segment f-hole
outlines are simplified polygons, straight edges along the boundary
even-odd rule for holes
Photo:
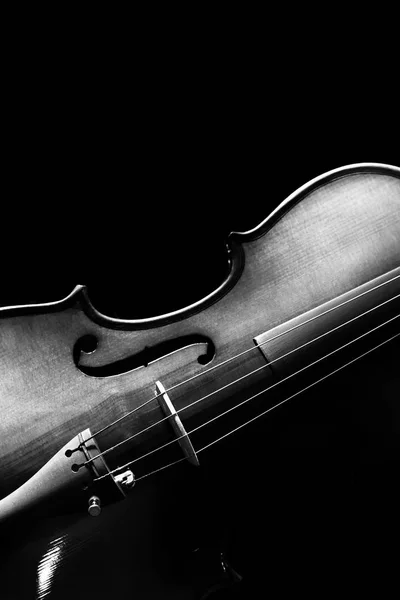
[[[99,341],[95,335],[87,334],[78,339],[75,344],[73,350],[73,359],[76,366],[79,370],[87,376],[101,378],[114,376],[126,373],[139,368],[146,367],[151,363],[161,359],[168,355],[177,352],[194,345],[206,345],[206,352],[198,357],[198,362],[202,365],[206,365],[211,362],[215,355],[215,345],[209,337],[199,334],[188,335],[161,342],[153,346],[147,346],[142,350],[130,356],[105,365],[97,366],[82,365],[81,360],[82,354],[90,354],[96,351],[98,347]]]

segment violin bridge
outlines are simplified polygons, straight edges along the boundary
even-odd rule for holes
[[[169,421],[178,440],[178,442],[187,460],[193,465],[198,466],[200,465],[198,457],[191,442],[189,437],[179,416],[164,387],[160,381],[156,381],[156,393],[160,405],[166,417],[170,417]]]

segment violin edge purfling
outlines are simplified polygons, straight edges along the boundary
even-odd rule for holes
[[[248,231],[232,231],[228,237],[226,244],[227,256],[229,271],[226,277],[217,288],[207,295],[189,306],[178,309],[166,314],[162,314],[147,318],[135,319],[122,319],[109,316],[97,310],[90,300],[90,293],[86,285],[78,285],[65,297],[60,300],[46,303],[17,305],[6,307],[0,307],[0,318],[26,314],[36,314],[53,311],[61,311],[77,303],[93,322],[111,329],[138,330],[161,326],[179,320],[184,319],[206,308],[219,300],[231,290],[239,280],[244,267],[244,255],[242,245],[258,239],[263,236],[291,210],[308,194],[319,187],[338,178],[348,175],[363,173],[378,173],[400,177],[400,167],[381,163],[356,163],[333,169],[314,178],[296,190],[277,206],[259,225]]]

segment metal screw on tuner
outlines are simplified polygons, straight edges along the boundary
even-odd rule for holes
[[[95,517],[99,516],[101,512],[101,503],[99,497],[95,496],[93,496],[89,499],[88,506],[88,512],[90,516]]]
[[[114,480],[125,489],[129,489],[133,487],[135,484],[135,477],[133,473],[130,469],[129,469],[121,473],[114,476]]]

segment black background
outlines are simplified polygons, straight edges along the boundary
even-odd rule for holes
[[[356,162],[399,163],[397,147],[383,124],[365,121],[356,114],[347,120],[332,121],[322,115],[299,112],[292,116],[275,112],[272,105],[268,117],[236,123],[225,114],[198,114],[162,115],[147,115],[134,131],[117,122],[110,133],[103,125],[91,127],[80,114],[77,122],[70,114],[53,115],[58,120],[51,131],[51,114],[46,116],[46,125],[39,120],[28,122],[22,113],[14,118],[12,130],[5,145],[1,248],[3,259],[1,304],[54,300],[63,297],[78,283],[87,285],[94,301],[110,314],[129,317],[148,316],[183,306],[211,290],[220,282],[226,267],[224,244],[230,230],[244,231],[257,225],[287,196],[312,178],[331,169]]]

